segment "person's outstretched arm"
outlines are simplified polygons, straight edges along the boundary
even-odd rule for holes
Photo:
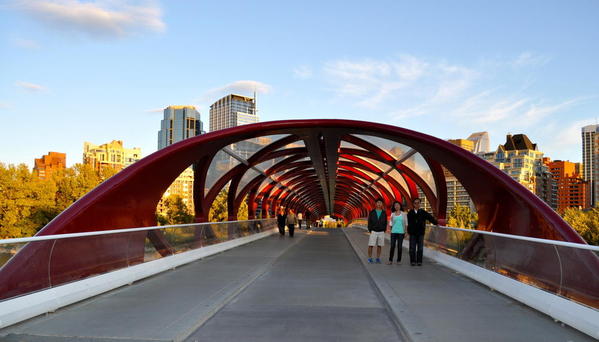
[[[435,225],[438,225],[438,222],[430,213],[426,212],[427,216],[427,220]]]

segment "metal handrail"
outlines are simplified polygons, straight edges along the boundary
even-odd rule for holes
[[[517,235],[501,233],[470,229],[450,227],[444,226],[436,225],[432,227],[451,230],[468,232],[494,236],[502,237],[519,240],[535,242],[539,243],[555,245],[575,248],[588,250],[599,251],[599,246],[577,243],[556,240],[537,238]]]
[[[429,227],[433,227],[450,230],[467,232],[500,237],[518,240],[528,241],[533,242],[545,244],[555,245],[568,247],[589,250],[595,251],[599,252],[599,246],[578,243],[568,242],[556,240],[537,238],[523,236],[503,233],[492,232],[480,230],[460,228],[451,227],[436,225],[429,225]]]
[[[255,220],[233,221],[211,222],[195,223],[175,225],[153,226],[145,227],[129,228],[112,230],[98,231],[75,233],[36,236],[23,238],[0,239],[0,245],[41,241],[89,236],[104,235],[120,233],[127,233],[132,232],[154,230],[159,229],[188,227],[202,225],[213,225],[243,222],[248,222],[268,220],[269,219],[253,219]]]

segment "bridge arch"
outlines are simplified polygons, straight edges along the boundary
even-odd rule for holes
[[[283,204],[301,211],[310,211],[314,218],[329,214],[341,217],[348,221],[364,216],[374,205],[373,198],[383,197],[389,206],[393,199],[403,197],[408,203],[418,195],[418,187],[428,199],[436,216],[443,222],[446,214],[447,198],[443,168],[449,170],[468,191],[479,215],[479,229],[512,234],[580,243],[586,243],[559,215],[532,193],[499,169],[473,154],[441,139],[403,128],[376,123],[346,120],[290,120],[258,123],[209,133],[182,141],[155,152],[120,172],[87,194],[50,222],[38,235],[62,234],[156,225],[155,208],[163,193],[181,172],[193,164],[194,175],[195,222],[206,222],[211,203],[222,188],[231,183],[228,196],[229,219],[234,219],[244,198],[248,199],[250,219],[255,217],[259,202],[265,217],[271,215],[276,206]],[[40,286],[27,281],[48,271],[43,265],[51,246],[41,241],[25,247],[0,270],[0,292],[17,282]],[[122,254],[143,256],[144,241],[148,236],[159,250],[160,237],[141,232],[121,240],[99,240],[96,249],[109,251],[101,261],[95,256],[96,265],[90,265],[92,251],[78,250],[77,260],[70,260],[68,264],[85,273],[91,267],[122,262]],[[22,285],[23,292],[31,290]],[[243,144],[251,147],[243,151]]]

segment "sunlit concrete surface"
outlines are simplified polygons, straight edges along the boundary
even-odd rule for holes
[[[372,265],[364,263],[367,235],[361,229],[347,228],[297,232],[295,238],[272,236],[198,261],[49,314],[0,331],[0,341],[206,341],[410,341],[588,341],[592,339],[537,312],[426,259],[423,267],[410,267],[406,250],[403,265]],[[384,247],[383,262],[387,257],[388,245]]]

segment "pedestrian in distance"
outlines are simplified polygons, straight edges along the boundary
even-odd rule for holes
[[[297,217],[292,209],[290,209],[287,215],[286,221],[289,232],[289,236],[292,237],[294,237],[294,228],[298,221]]]
[[[435,225],[438,224],[437,220],[429,213],[420,207],[421,202],[419,198],[413,199],[413,208],[408,213],[408,223],[409,245],[410,262],[411,266],[416,266],[414,265],[422,266],[423,256],[423,246],[426,222],[427,221]]]
[[[397,264],[401,264],[402,254],[402,247],[405,234],[408,224],[407,214],[404,210],[403,206],[400,202],[396,201],[393,205],[391,214],[388,225],[391,231],[389,259],[387,264],[390,265],[392,264],[396,247],[397,245]]]
[[[298,225],[298,229],[301,230],[302,228],[303,215],[300,211],[297,215]]]
[[[380,258],[381,252],[384,245],[385,233],[387,226],[387,215],[384,209],[383,204],[383,200],[379,198],[376,200],[375,207],[369,214],[368,219],[368,230],[370,234],[368,244],[368,263],[381,263]],[[377,257],[373,262],[372,254],[374,245],[377,247]]]
[[[287,215],[285,213],[284,209],[281,207],[278,212],[277,217],[277,223],[280,235],[282,238],[285,234],[285,227]]]

